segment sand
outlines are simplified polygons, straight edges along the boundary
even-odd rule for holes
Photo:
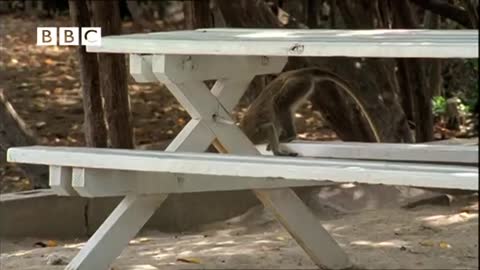
[[[346,251],[354,263],[368,269],[478,269],[478,196],[469,196],[457,197],[447,205],[421,205],[411,209],[403,209],[400,205],[412,200],[411,190],[382,187],[383,192],[376,187],[356,187],[339,191],[332,189],[319,191],[306,196],[306,201],[318,216],[321,222]],[[164,269],[318,269],[297,244],[263,207],[256,206],[243,215],[229,220],[206,225],[194,232],[179,234],[168,234],[156,231],[145,231],[139,234],[113,263],[112,268],[116,270],[139,269],[145,270]],[[79,250],[86,239],[67,240],[57,240],[58,245],[54,247],[32,247],[35,242],[55,239],[30,239],[4,239],[1,243],[1,269],[64,269],[65,265],[49,265],[54,258],[68,262]],[[322,199],[329,197],[330,204],[322,204]],[[370,193],[380,194],[366,196]]]

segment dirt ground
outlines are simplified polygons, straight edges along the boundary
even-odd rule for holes
[[[424,205],[411,209],[406,209],[399,207],[413,190],[381,186],[364,186],[359,188],[347,187],[347,191],[329,190],[316,193],[315,197],[326,197],[337,207],[315,207],[311,200],[307,202],[325,227],[346,251],[354,263],[365,269],[478,269],[478,196],[459,197],[449,205]],[[114,270],[195,269],[317,269],[310,259],[282,227],[274,220],[272,215],[261,207],[257,206],[238,217],[225,221],[207,225],[194,232],[177,235],[151,231],[143,232],[134,239],[112,266]],[[85,239],[67,241],[57,240],[54,247],[33,247],[34,243],[53,239],[11,239],[2,241],[1,245],[0,266],[1,270],[17,269],[34,270],[46,270],[63,269],[65,265],[49,265],[48,261],[54,258],[61,259],[67,264],[83,245]]]

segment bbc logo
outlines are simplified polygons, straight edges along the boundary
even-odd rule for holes
[[[63,46],[76,46],[80,45],[85,46],[101,46],[101,27],[59,27],[57,30],[57,27],[37,27],[37,46],[54,46],[58,45]]]

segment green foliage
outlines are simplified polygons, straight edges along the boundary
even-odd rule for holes
[[[434,116],[438,117],[441,116],[445,116],[446,112],[447,104],[447,100],[445,97],[441,96],[436,96],[432,98],[432,109]],[[468,104],[464,103],[461,99],[457,98],[458,102],[458,106],[457,107],[459,112],[463,115],[472,111],[473,109],[473,105]]]
[[[436,116],[442,115],[445,113],[446,109],[446,99],[442,96],[435,96],[432,101],[433,105],[433,114]]]

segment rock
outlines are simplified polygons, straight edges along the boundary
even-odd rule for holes
[[[55,253],[51,253],[53,254],[48,255],[47,260],[47,265],[66,265],[68,264],[68,260],[65,256]]]

